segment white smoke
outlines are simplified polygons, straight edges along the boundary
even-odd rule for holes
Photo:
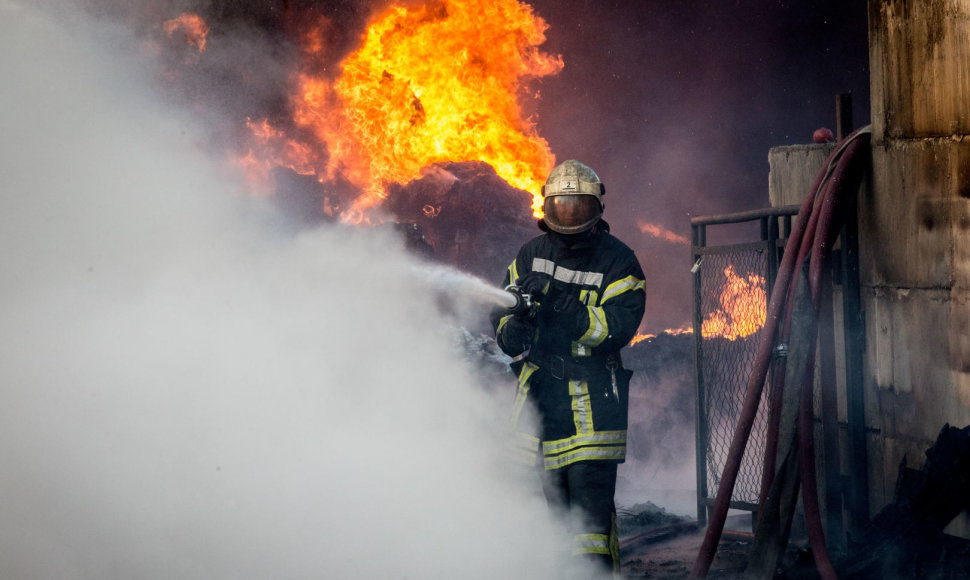
[[[149,578],[561,578],[561,551],[567,542],[533,490],[508,472],[502,436],[510,396],[495,402],[450,346],[451,328],[422,284],[391,274],[409,259],[394,240],[354,229],[323,228],[292,237],[257,200],[247,199],[203,152],[192,119],[159,103],[151,94],[152,70],[138,56],[137,44],[111,25],[60,12],[54,20],[27,1],[0,0],[0,195],[0,539],[0,578]]]

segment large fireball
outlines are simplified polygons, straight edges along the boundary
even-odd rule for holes
[[[294,124],[299,128],[302,142],[295,146],[293,137],[275,133],[266,121],[252,122],[255,157],[247,160],[249,168],[283,166],[325,181],[340,178],[356,186],[362,192],[342,218],[357,219],[386,196],[390,183],[406,183],[421,176],[422,169],[440,162],[484,161],[512,186],[533,194],[532,211],[541,214],[540,187],[555,161],[546,141],[538,135],[534,121],[524,116],[519,99],[538,97],[529,81],[558,73],[563,65],[561,58],[543,53],[538,48],[545,40],[546,23],[526,5],[515,0],[443,0],[393,5],[371,20],[357,50],[343,60],[337,79],[313,68],[326,22],[321,20],[321,28],[306,35],[303,49],[306,59],[291,99]]]

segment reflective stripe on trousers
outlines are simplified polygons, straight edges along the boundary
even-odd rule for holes
[[[609,535],[597,533],[587,534],[578,534],[573,537],[573,554],[578,556],[587,555],[608,556],[612,562],[613,573],[618,575],[620,568],[620,556],[618,530],[616,522],[616,516],[615,511],[611,514],[612,523]]]

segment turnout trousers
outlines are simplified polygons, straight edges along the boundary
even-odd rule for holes
[[[619,569],[619,547],[614,500],[617,474],[617,463],[605,461],[582,461],[559,469],[543,471],[542,486],[546,500],[552,509],[569,514],[571,522],[576,526],[573,530],[573,554],[588,559],[606,573],[617,573]]]

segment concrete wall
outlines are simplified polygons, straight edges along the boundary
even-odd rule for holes
[[[872,122],[876,140],[945,137],[970,134],[970,77],[967,60],[970,43],[970,30],[967,25],[970,3],[966,0],[869,0],[869,30]]]
[[[772,148],[769,152],[769,199],[772,206],[800,205],[828,156],[833,150],[836,144],[795,145]]]
[[[869,0],[869,21],[873,140],[871,176],[859,193],[860,280],[866,331],[864,398],[867,434],[870,513],[875,514],[891,501],[900,462],[905,455],[911,468],[922,466],[924,455],[945,423],[962,428],[970,423],[970,0]],[[800,203],[831,150],[831,145],[777,147],[770,152],[769,196],[774,206]],[[951,527],[950,532],[970,537],[966,518]],[[844,390],[840,394],[840,420],[844,421]]]
[[[873,136],[871,176],[859,193],[859,236],[860,280],[866,331],[864,398],[867,439],[870,514],[875,514],[891,500],[900,463],[905,455],[910,467],[919,467],[944,423],[960,427],[970,424],[970,0],[869,0],[869,29]],[[800,204],[831,150],[831,145],[777,147],[770,152],[769,196],[773,205]],[[950,532],[970,537],[967,518],[951,526]],[[840,381],[840,420],[845,422],[844,385]],[[841,456],[848,457],[844,443]]]
[[[873,514],[891,499],[898,465],[904,454],[912,467],[923,464],[923,451],[932,444],[944,423],[960,427],[970,424],[970,205],[970,0],[870,0],[869,21],[873,140],[872,187],[860,196],[860,273],[866,322],[866,420],[869,430],[870,503]]]

